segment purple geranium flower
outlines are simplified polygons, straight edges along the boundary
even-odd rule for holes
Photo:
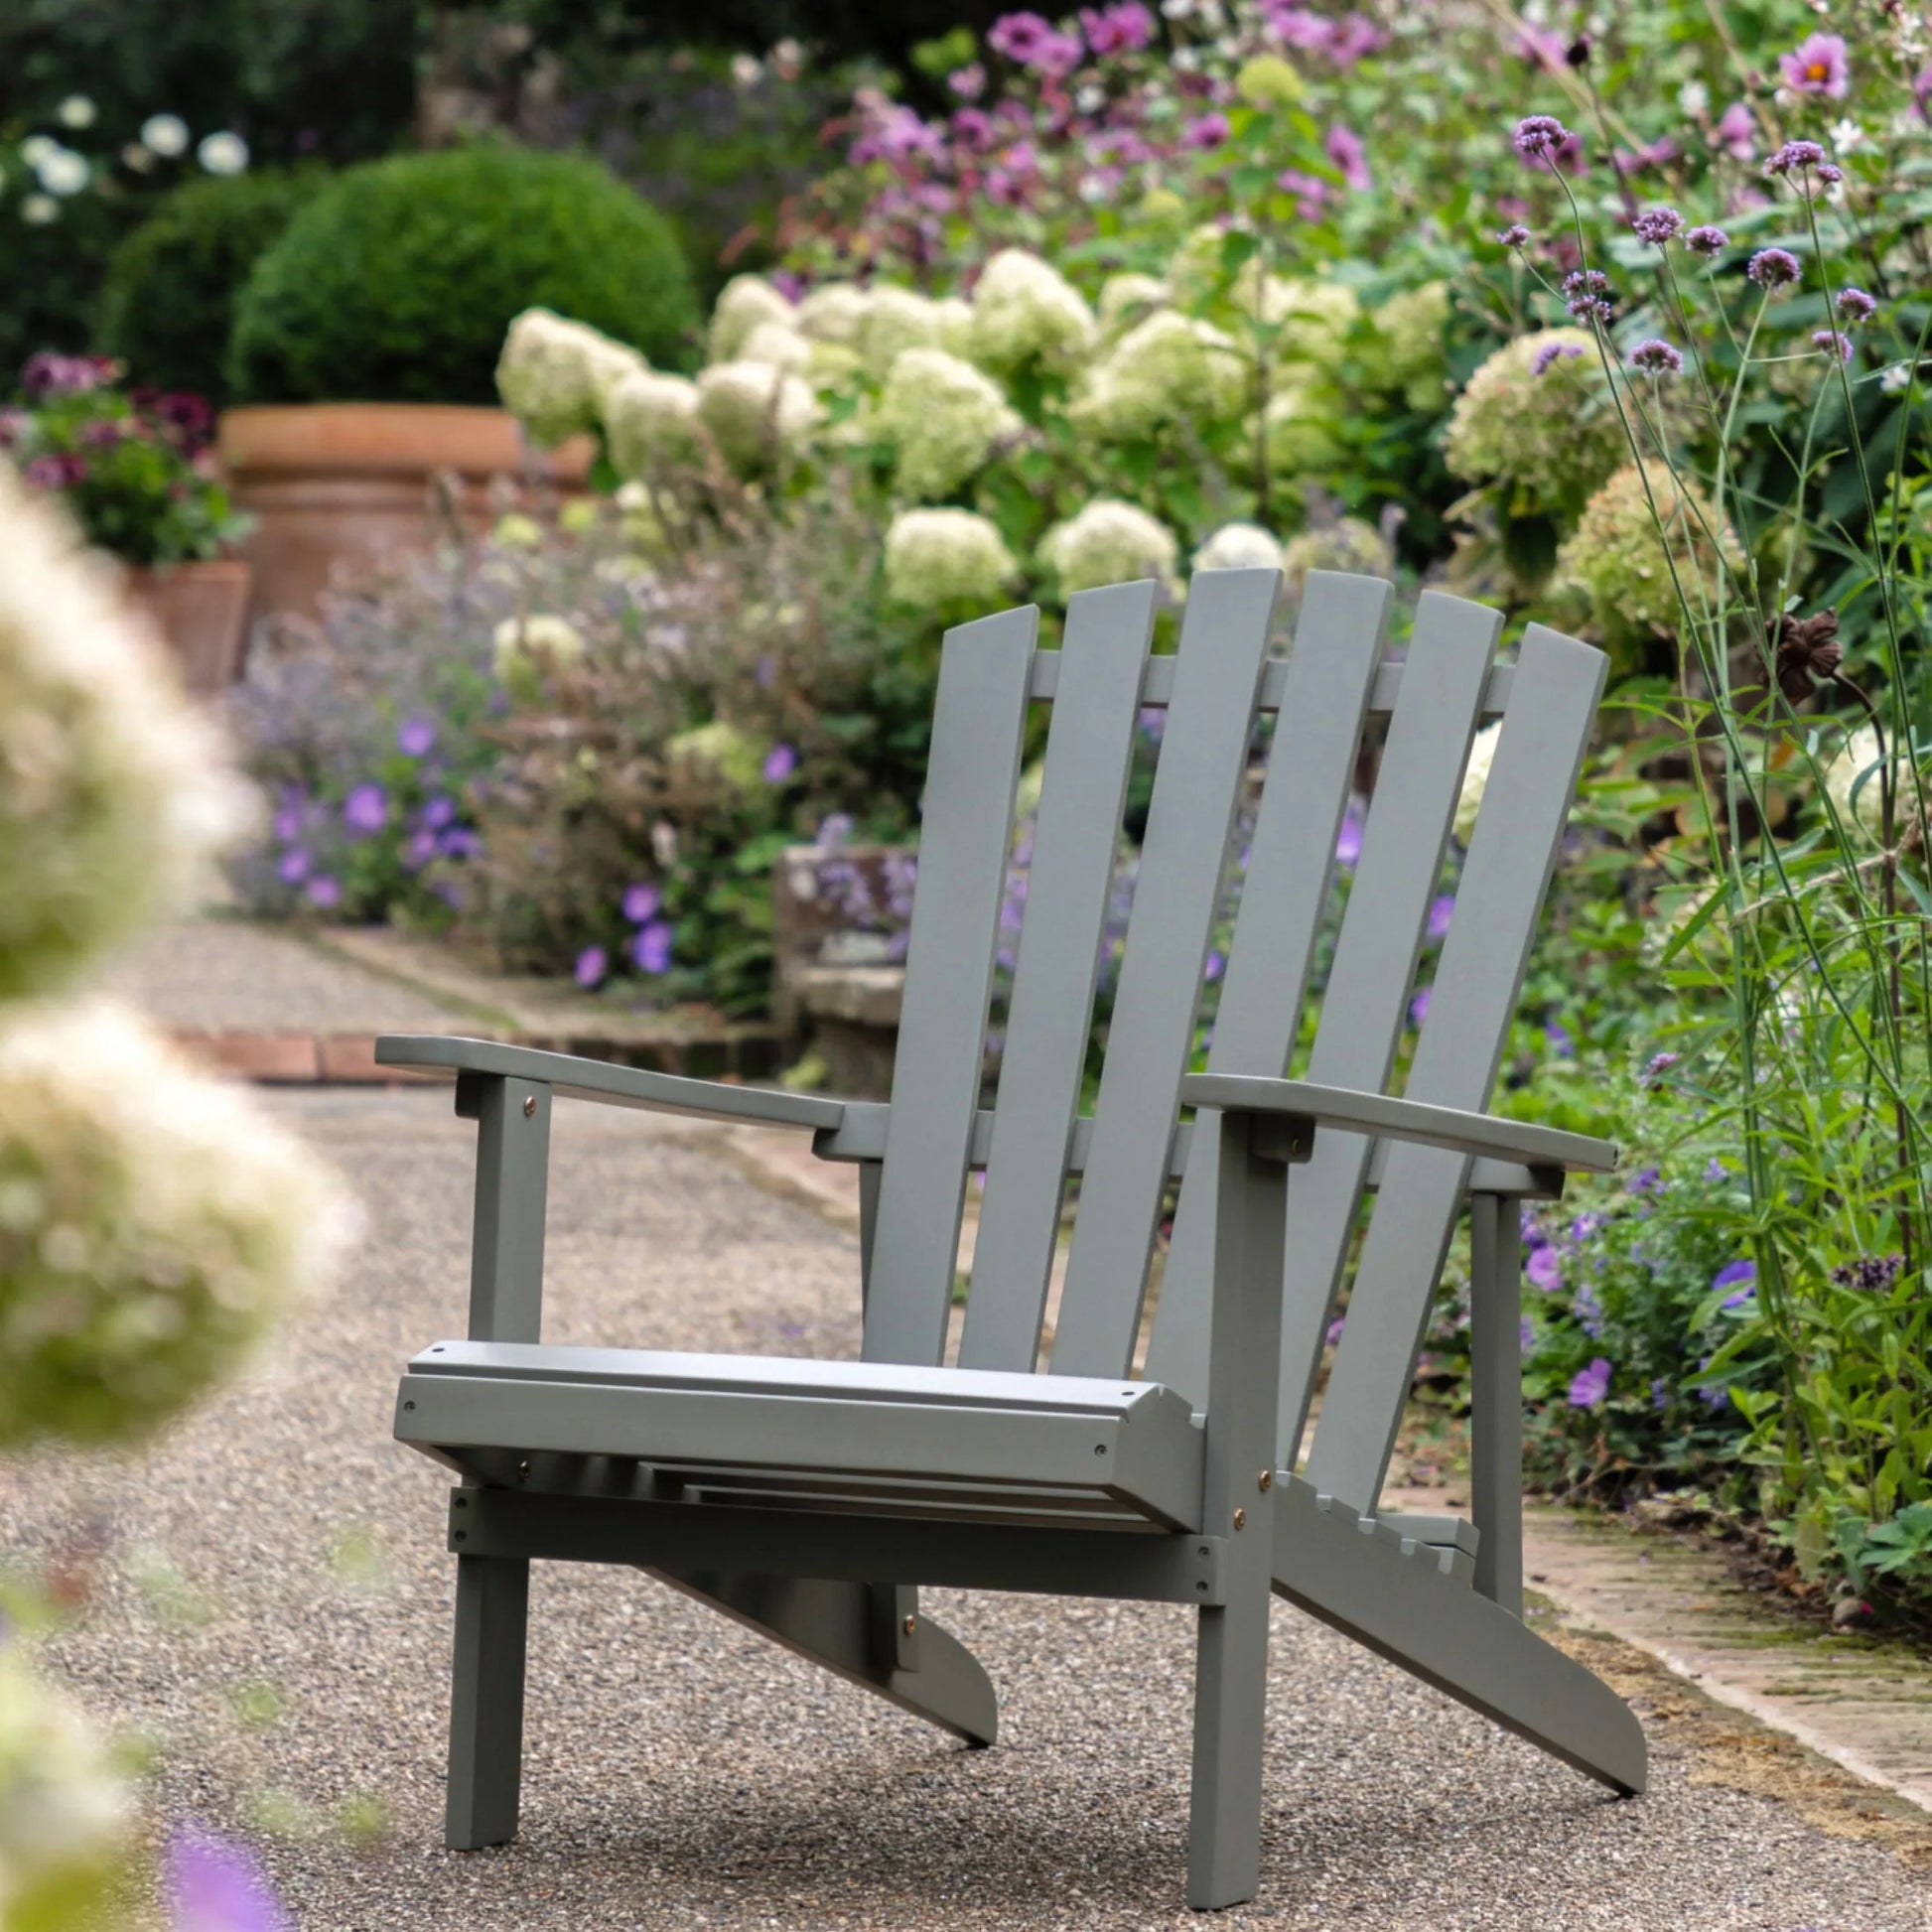
[[[475,831],[461,827],[453,827],[446,830],[440,835],[437,848],[439,855],[446,858],[461,859],[473,858],[480,848],[481,843]]]
[[[1611,1377],[1611,1365],[1607,1358],[1599,1356],[1591,1360],[1587,1366],[1578,1372],[1571,1382],[1568,1399],[1571,1406],[1583,1409],[1593,1409],[1601,1405],[1607,1396]]]
[[[257,1861],[240,1846],[192,1827],[176,1833],[165,1854],[163,1880],[170,1932],[286,1932],[291,1923],[276,1899]]]
[[[1655,206],[1640,212],[1632,222],[1632,230],[1640,240],[1661,246],[1679,234],[1684,225],[1682,216],[1676,209],[1665,206]]]
[[[1371,187],[1371,177],[1366,160],[1366,145],[1361,137],[1345,126],[1338,123],[1329,128],[1324,139],[1324,152],[1342,175],[1345,186],[1352,192],[1365,192]]]
[[[1735,1291],[1725,1297],[1721,1306],[1725,1309],[1739,1307],[1754,1296],[1756,1271],[1754,1260],[1740,1259],[1725,1266],[1714,1277],[1711,1286],[1714,1291],[1729,1288]]]
[[[1455,901],[1453,895],[1439,895],[1431,903],[1427,923],[1427,936],[1430,941],[1439,942],[1444,939],[1449,931]]]
[[[406,869],[416,870],[428,864],[438,855],[439,845],[437,834],[425,827],[414,831],[405,842],[402,854],[402,862]]]
[[[1345,1328],[1345,1317],[1337,1317],[1328,1322],[1325,1337],[1328,1346],[1336,1346]]]
[[[354,837],[370,836],[381,830],[386,822],[388,813],[387,795],[381,786],[373,783],[362,783],[351,788],[344,800],[343,819],[345,826]]]
[[[787,744],[780,743],[774,746],[766,756],[762,765],[762,776],[767,783],[777,784],[784,782],[792,773],[796,766],[797,757],[795,749]]]
[[[447,794],[438,794],[431,797],[422,808],[422,823],[431,830],[441,830],[452,823],[457,813],[456,801]]]
[[[1575,1052],[1574,1038],[1570,1032],[1558,1022],[1553,1021],[1546,1024],[1544,1031],[1546,1042],[1553,1053],[1560,1057],[1573,1057]]]
[[[1709,257],[1720,253],[1729,245],[1729,238],[1725,231],[1714,225],[1703,224],[1688,230],[1684,237],[1684,245],[1694,253]]]
[[[1225,143],[1231,131],[1227,116],[1217,111],[1205,114],[1188,123],[1182,131],[1181,139],[1184,146],[1199,151],[1211,150]]]
[[[629,887],[623,895],[621,905],[623,916],[634,925],[641,925],[653,918],[662,903],[661,891],[651,883],[638,883]]]
[[[434,747],[436,740],[435,726],[428,718],[415,717],[402,721],[397,730],[397,744],[399,752],[413,759],[426,756]]]
[[[1352,867],[1359,862],[1362,849],[1365,812],[1357,800],[1351,798],[1345,810],[1338,832],[1335,857],[1337,863],[1346,868]]]
[[[312,903],[321,908],[332,908],[339,904],[342,897],[340,884],[334,877],[327,875],[318,875],[309,879],[306,888],[306,896]]]
[[[1756,136],[1756,125],[1748,105],[1740,101],[1728,106],[1715,124],[1713,132],[1717,143],[1734,159],[1748,159],[1754,151]]]
[[[1155,33],[1155,22],[1149,10],[1135,0],[1116,0],[1116,4],[1081,10],[1079,17],[1088,47],[1095,56],[1103,58],[1114,54],[1139,52],[1150,44]]]
[[[1412,1024],[1418,1028],[1422,1027],[1426,1020],[1431,1000],[1431,987],[1423,987],[1416,992],[1409,1005],[1409,1014]]]
[[[1794,285],[1802,279],[1802,267],[1795,256],[1782,248],[1767,248],[1754,254],[1747,265],[1746,276],[1768,293]]]
[[[1633,369],[1657,376],[1678,374],[1682,372],[1684,359],[1681,351],[1663,339],[1651,338],[1640,343],[1629,352],[1628,361]]]
[[[582,950],[577,957],[573,971],[573,978],[578,986],[588,989],[598,986],[607,975],[609,963],[607,950],[603,946],[593,945]]]
[[[673,929],[667,921],[653,918],[637,932],[632,943],[632,957],[639,970],[654,976],[661,975],[668,970],[672,962]]]
[[[293,847],[282,854],[277,865],[277,875],[285,884],[296,885],[306,878],[311,869],[312,859],[308,851],[299,847]]]
[[[1529,1255],[1525,1271],[1530,1283],[1543,1293],[1554,1293],[1562,1284],[1561,1260],[1556,1248],[1546,1241],[1542,1245],[1536,1246]]]
[[[290,801],[282,804],[274,815],[273,828],[275,838],[284,843],[291,842],[300,836],[303,828],[303,812],[300,803]]]
[[[1814,32],[1794,50],[1779,57],[1780,75],[1786,84],[1799,93],[1834,99],[1843,98],[1848,91],[1849,81],[1846,43],[1841,36]]]
[[[1062,34],[1035,13],[1016,13],[997,20],[987,34],[987,46],[1021,66],[1050,75],[1064,74],[1078,65],[1085,51],[1078,37]]]

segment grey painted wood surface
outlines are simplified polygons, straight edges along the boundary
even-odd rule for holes
[[[956,628],[945,639],[935,707],[913,908],[864,1336],[867,1360],[916,1363],[940,1360],[950,1307],[968,1156],[978,1107],[999,912],[1004,891],[1037,619],[1031,607]]]

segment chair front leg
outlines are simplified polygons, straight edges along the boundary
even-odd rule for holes
[[[1522,1613],[1522,1429],[1520,1205],[1516,1197],[1481,1193],[1470,1196],[1471,1290],[1471,1520],[1479,1535],[1473,1581],[1476,1590],[1519,1619]]]
[[[446,1844],[454,1851],[507,1842],[516,1831],[519,1800],[529,1575],[527,1560],[459,1555],[446,1815]],[[551,1100],[549,1086],[516,1078],[464,1074],[458,1079],[457,1112],[479,1122],[469,1332],[472,1339],[533,1342],[539,1340]]]
[[[1194,1909],[1216,1909],[1253,1898],[1259,1879],[1264,1725],[1270,1605],[1287,1168],[1254,1153],[1248,1118],[1203,1112],[1195,1122],[1196,1147],[1208,1133],[1219,1137],[1206,1416],[1203,1533],[1227,1537],[1226,1604],[1199,1610],[1187,1900]]]

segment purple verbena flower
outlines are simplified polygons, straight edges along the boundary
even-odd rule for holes
[[[1796,92],[1826,98],[1843,98],[1848,91],[1849,79],[1846,43],[1841,36],[1814,32],[1794,50],[1779,56],[1779,69],[1782,80]]]
[[[1513,144],[1520,155],[1532,161],[1552,161],[1562,147],[1574,138],[1569,130],[1555,117],[1547,115],[1532,115],[1519,120],[1513,135]]]
[[[1582,1409],[1596,1409],[1607,1399],[1611,1376],[1611,1365],[1607,1358],[1599,1356],[1591,1360],[1587,1366],[1577,1373],[1570,1384],[1568,1399],[1570,1406]]]
[[[1581,357],[1585,351],[1578,345],[1557,343],[1544,345],[1532,358],[1531,369],[1532,376],[1542,376],[1556,361]]]
[[[1656,206],[1639,212],[1632,224],[1633,231],[1640,240],[1661,246],[1679,234],[1683,227],[1683,217],[1676,209],[1666,206]]]
[[[399,752],[413,759],[426,756],[434,747],[436,740],[435,725],[428,718],[414,717],[401,722],[397,732],[397,744]]]
[[[176,1832],[164,1856],[163,1882],[170,1932],[286,1932],[291,1922],[275,1898],[259,1863],[242,1847],[192,1827]]]
[[[583,949],[577,957],[573,971],[573,978],[578,986],[587,989],[595,988],[607,976],[609,964],[608,952],[603,946],[593,945]]]
[[[1682,352],[1663,339],[1651,338],[1639,343],[1629,353],[1628,362],[1633,369],[1656,376],[1681,374],[1684,364]]]
[[[1612,313],[1608,279],[1600,270],[1579,269],[1566,276],[1562,285],[1568,313],[1575,319],[1583,322],[1607,323]]]
[[[782,783],[792,774],[797,762],[796,749],[783,743],[774,746],[766,756],[762,765],[762,776],[767,783],[776,784]]]
[[[656,977],[666,972],[672,963],[673,929],[667,921],[654,918],[636,933],[632,943],[632,957],[639,970]]]
[[[1783,177],[1795,170],[1801,171],[1825,161],[1825,150],[1818,142],[1807,139],[1797,139],[1784,142],[1763,163],[1763,172],[1766,176]]]
[[[1835,1267],[1829,1277],[1835,1285],[1876,1294],[1891,1287],[1903,1269],[1904,1261],[1902,1254],[1894,1253],[1885,1257],[1867,1256],[1856,1262]]]
[[[644,882],[631,885],[622,896],[621,906],[623,915],[632,925],[642,925],[654,917],[662,902],[660,890],[653,884]]]
[[[1875,313],[1876,303],[1869,294],[1856,287],[1848,287],[1839,293],[1836,305],[1842,319],[1849,325],[1856,325],[1867,320]]]
[[[1782,248],[1769,248],[1759,251],[1751,257],[1746,270],[1747,278],[1769,293],[1797,284],[1802,278],[1802,267],[1795,256]]]
[[[1651,1057],[1644,1067],[1639,1077],[1640,1084],[1646,1087],[1654,1086],[1663,1074],[1678,1063],[1680,1055],[1672,1051],[1660,1051]]]
[[[1521,249],[1527,246],[1533,238],[1531,231],[1526,225],[1519,222],[1510,225],[1497,233],[1495,238],[1500,245],[1512,249]]]
[[[1823,351],[1836,355],[1841,362],[1850,362],[1853,352],[1853,345],[1849,338],[1838,331],[1826,329],[1813,332],[1810,339],[1813,345]]]
[[[388,799],[382,787],[372,782],[366,782],[352,787],[344,799],[343,820],[351,835],[359,838],[371,835],[382,829],[388,817]]]
[[[1729,236],[1721,228],[1707,223],[1690,229],[1684,236],[1684,244],[1691,252],[1708,257],[1723,252],[1729,244]]]

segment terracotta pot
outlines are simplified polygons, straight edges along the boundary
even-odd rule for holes
[[[504,410],[447,405],[334,403],[233,409],[220,418],[217,446],[238,507],[258,520],[242,550],[254,569],[257,614],[309,616],[340,565],[350,569],[428,548],[445,526],[435,487],[438,479],[453,477],[457,509],[469,530],[481,534],[491,520],[490,484],[540,482],[571,494],[583,490],[595,449],[590,438],[578,438],[551,453],[526,447],[516,420]]]
[[[251,579],[249,564],[234,559],[129,569],[126,580],[129,598],[152,620],[179,661],[189,690],[199,695],[217,696],[239,677],[243,660]]]

